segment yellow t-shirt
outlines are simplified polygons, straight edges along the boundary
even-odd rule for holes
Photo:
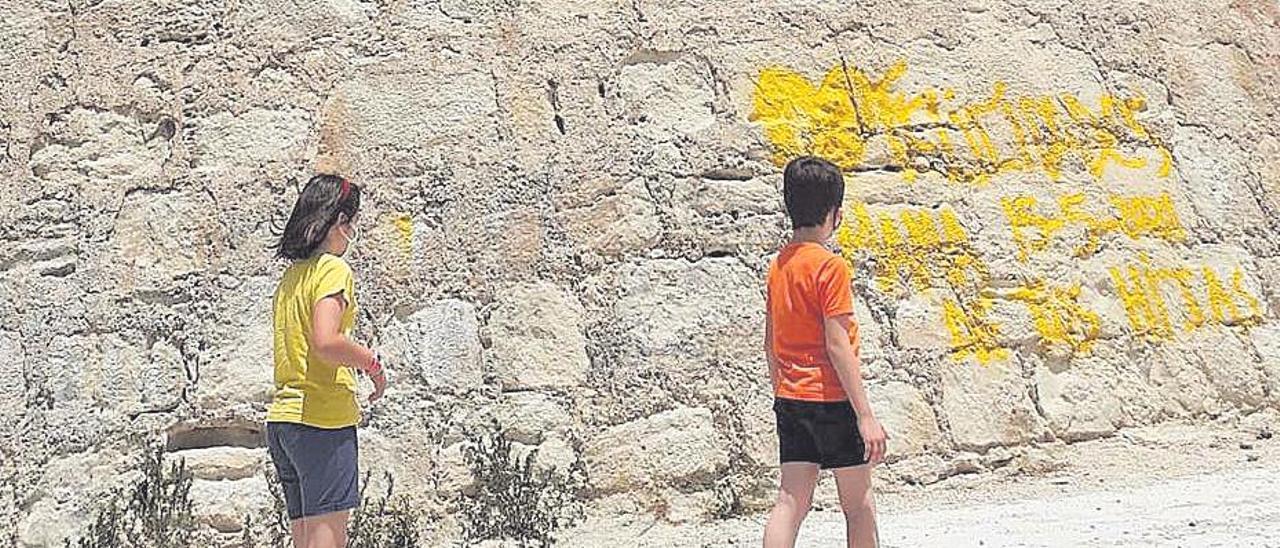
[[[347,302],[340,325],[341,334],[348,335],[355,324],[356,308],[352,270],[344,260],[334,255],[321,254],[314,257],[293,263],[285,272],[274,295],[274,371],[275,393],[267,415],[267,421],[297,423],[322,428],[340,428],[357,424],[360,418],[356,395],[356,381],[351,369],[340,364],[325,362],[311,355],[309,335],[312,329],[312,318],[315,302],[339,293]]]

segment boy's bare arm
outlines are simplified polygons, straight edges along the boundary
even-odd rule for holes
[[[860,433],[866,446],[867,458],[871,463],[877,463],[883,460],[886,442],[886,436],[872,409],[863,386],[860,368],[860,359],[849,339],[849,332],[852,321],[850,315],[841,315],[826,319],[824,323],[825,341],[828,356],[851,403],[857,416]]]
[[[773,338],[772,321],[770,313],[766,309],[765,327],[764,349],[772,386],[776,393],[779,383],[779,375],[777,359],[773,351]]]

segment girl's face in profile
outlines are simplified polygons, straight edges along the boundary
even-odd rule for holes
[[[357,225],[359,213],[346,220],[341,220],[333,225],[330,229],[329,239],[336,244],[336,250],[338,255],[346,256],[350,251],[358,239],[359,235]]]

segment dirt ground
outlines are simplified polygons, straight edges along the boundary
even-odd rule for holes
[[[1057,465],[1043,474],[1002,475],[997,473],[959,475],[925,487],[887,486],[878,495],[882,545],[888,547],[940,546],[1013,547],[1083,546],[1280,547],[1280,442],[1273,415],[1267,420],[1253,420],[1246,426],[1168,424],[1124,431],[1108,439],[1051,447]],[[585,523],[564,539],[567,546],[613,545],[702,547],[759,546],[764,514],[708,524],[680,526],[660,523],[611,524],[601,520]],[[802,529],[798,547],[844,547],[842,515],[837,511],[813,511]]]

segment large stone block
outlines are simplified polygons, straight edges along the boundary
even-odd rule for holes
[[[621,323],[629,328],[638,343],[632,351],[641,356],[666,357],[682,356],[688,360],[714,356],[762,356],[764,299],[762,279],[735,260],[716,258],[691,263],[683,260],[655,260],[626,265],[619,270],[618,286],[622,293],[617,309]]]
[[[459,390],[475,388],[483,383],[483,358],[475,309],[471,304],[458,300],[444,300],[431,303],[401,320],[395,320],[383,330],[379,342],[391,361],[388,365],[403,374],[408,374],[430,386],[444,386]]]
[[[501,400],[494,409],[494,415],[506,436],[512,440],[523,444],[534,445],[541,444],[546,437],[569,430],[574,422],[570,412],[549,396],[538,392],[525,391],[504,394]]]
[[[491,140],[497,132],[493,116],[497,111],[494,81],[489,71],[442,71],[435,67],[416,66],[411,62],[378,65],[350,80],[339,84],[334,100],[344,103],[331,109],[335,118],[326,122],[341,127],[348,146],[370,147],[389,146],[439,146],[447,144],[449,139],[466,139],[477,143]]]
[[[274,280],[264,277],[238,282],[232,293],[219,302],[218,315],[226,320],[219,322],[215,333],[208,338],[210,349],[200,362],[198,379],[192,390],[193,402],[205,410],[219,410],[235,407],[261,407],[270,402],[274,391],[274,368],[272,314],[272,300]]]
[[[179,351],[168,342],[161,340],[148,345],[139,334],[126,332],[75,336],[56,336],[45,355],[47,369],[67,373],[47,377],[45,382],[57,406],[71,408],[80,403],[88,403],[128,415],[174,409],[179,405],[187,379],[186,365]]]
[[[597,193],[586,193],[583,199],[567,200],[566,208],[559,215],[571,240],[577,244],[601,255],[614,257],[640,253],[654,246],[660,240],[661,228],[657,215],[657,208],[649,201],[641,181],[636,180],[615,189],[604,183],[597,183],[601,190]]]
[[[28,505],[27,510],[16,525],[17,540],[20,546],[33,548],[63,546],[64,540],[73,536],[92,519],[95,501],[110,491],[140,477],[133,473],[121,473],[121,465],[124,460],[119,454],[107,450],[71,454],[53,459],[44,465],[44,472],[33,491],[25,494]]]
[[[604,494],[676,484],[688,486],[707,482],[728,465],[728,457],[715,430],[710,411],[702,408],[680,408],[609,428],[588,442],[584,452],[589,477],[593,488]]]
[[[997,361],[983,365],[971,360],[946,360],[940,373],[941,383],[941,409],[949,424],[951,436],[958,448],[966,450],[983,450],[994,446],[1019,444],[1037,438],[1043,430],[1040,418],[1030,400],[1018,364],[1012,361]]]
[[[26,356],[19,333],[11,331],[0,331],[0,416],[11,417],[19,417],[23,412],[26,405],[25,369],[27,362]],[[16,426],[13,422],[0,427],[0,431],[7,431],[10,425]]]
[[[679,60],[644,62],[624,66],[618,79],[622,97],[631,108],[631,118],[645,137],[656,140],[673,140],[682,135],[689,135],[711,127],[715,121],[713,110],[715,95],[707,78],[694,64],[694,57],[687,57]]]
[[[873,411],[889,435],[888,454],[891,459],[942,449],[943,439],[934,412],[919,389],[907,383],[893,381],[883,384],[867,386],[867,390]]]
[[[300,109],[274,110],[258,108],[236,114],[221,112],[196,120],[193,125],[195,147],[192,160],[198,172],[215,172],[237,166],[278,162],[303,161],[311,151],[311,115]]]
[[[499,295],[498,304],[490,315],[487,327],[492,344],[487,355],[498,380],[505,389],[560,388],[580,384],[585,378],[589,363],[585,348],[586,341],[582,331],[582,308],[575,297],[549,282],[510,287]]]
[[[252,516],[260,521],[271,513],[272,503],[265,477],[260,475],[232,481],[215,481],[197,480],[192,482],[191,495],[193,503],[193,514],[198,524],[210,527],[220,533],[239,533],[244,529],[246,516]]]
[[[209,194],[183,191],[161,191],[137,190],[126,194],[115,224],[111,247],[114,253],[107,271],[114,274],[116,287],[127,290],[154,291],[170,288],[176,278],[206,270],[220,263],[220,254],[226,249],[227,231],[218,221],[219,209]]]
[[[166,456],[170,459],[181,459],[196,479],[211,481],[234,481],[262,475],[264,468],[268,463],[267,449],[226,446],[213,446],[175,451]]]
[[[1280,408],[1280,322],[1274,321],[1255,328],[1250,332],[1252,342],[1262,360],[1261,365],[1263,373],[1267,380],[1272,405]]]
[[[1060,372],[1046,366],[1036,367],[1036,389],[1041,407],[1050,426],[1058,437],[1068,440],[1084,440],[1112,434],[1124,421],[1123,403],[1112,387],[1114,376],[1122,373],[1108,367],[1105,362],[1087,358],[1072,361],[1072,367]]]

